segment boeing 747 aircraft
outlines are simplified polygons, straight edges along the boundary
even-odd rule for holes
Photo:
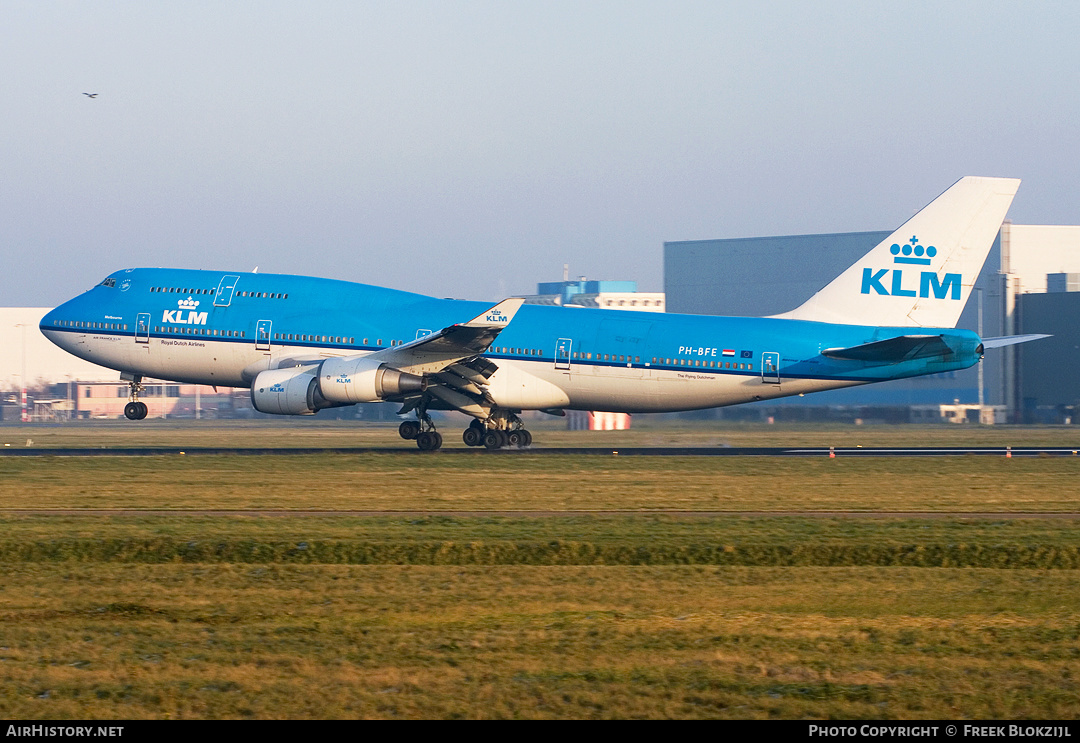
[[[52,342],[81,358],[119,371],[132,393],[124,415],[136,421],[148,413],[139,396],[143,377],[219,386],[248,387],[258,412],[308,416],[323,408],[389,400],[416,417],[401,424],[400,434],[423,450],[438,450],[443,444],[428,411],[457,410],[474,418],[462,436],[466,445],[492,448],[528,446],[533,438],[518,414],[527,409],[561,415],[566,409],[627,412],[680,411],[723,406],[967,368],[980,361],[985,348],[1031,338],[984,339],[954,327],[1020,182],[1016,179],[964,177],[801,306],[781,316],[762,318],[697,316],[525,305],[519,297],[494,304],[436,298],[346,281],[301,276],[155,268],[123,269],[44,316],[40,328]]]

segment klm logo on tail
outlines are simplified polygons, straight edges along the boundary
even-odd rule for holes
[[[914,275],[915,271],[908,269],[908,277],[905,281],[904,268],[883,269],[863,268],[861,294],[868,294],[872,291],[879,295],[929,298],[932,294],[934,298],[960,301],[962,277],[960,273],[947,273],[939,280],[937,273],[930,271],[919,271],[918,286],[917,291],[914,285]],[[924,248],[914,235],[906,245],[893,244],[890,248],[894,264],[907,265],[931,265],[933,259],[937,254],[937,248],[932,245]],[[884,284],[885,276],[891,273],[891,278]]]

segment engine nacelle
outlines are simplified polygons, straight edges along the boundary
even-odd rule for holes
[[[360,357],[328,358],[319,366],[318,377],[319,390],[326,400],[340,404],[349,404],[380,401],[412,392],[422,392],[426,385],[423,377],[403,372],[387,366],[382,361]]]
[[[270,414],[291,415],[313,415],[317,410],[343,405],[325,399],[319,390],[317,373],[319,365],[276,369],[263,371],[256,375],[251,387],[251,398],[253,406],[257,411]]]

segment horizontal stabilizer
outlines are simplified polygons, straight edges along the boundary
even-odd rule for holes
[[[830,358],[873,362],[894,363],[916,359],[941,356],[952,353],[952,349],[946,344],[941,335],[906,335],[846,348],[835,348],[822,351],[822,355]]]
[[[982,339],[982,344],[985,349],[1002,347],[1026,342],[1052,336],[1046,334],[1029,334],[1022,335],[988,338]]]

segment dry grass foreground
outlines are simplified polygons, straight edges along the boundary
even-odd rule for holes
[[[1077,657],[1080,652],[1079,575],[1074,571],[841,568],[336,566],[164,565],[23,565],[3,566],[0,713],[9,718],[841,718],[1074,718],[1078,713]]]

